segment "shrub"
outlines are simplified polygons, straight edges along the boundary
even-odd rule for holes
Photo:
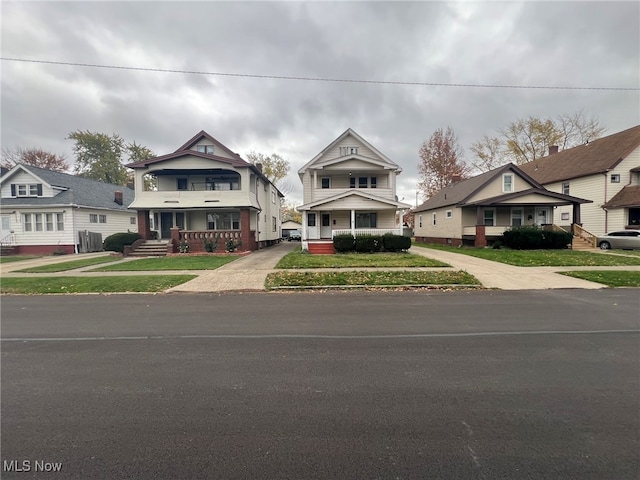
[[[382,242],[380,236],[368,235],[360,235],[355,238],[355,248],[356,252],[363,253],[371,253],[380,251],[382,247]]]
[[[394,252],[400,251],[407,250],[411,247],[411,238],[406,236],[391,234],[390,233],[382,236],[382,245],[385,251]]]
[[[124,233],[117,233],[109,236],[104,240],[103,245],[104,250],[108,251],[112,251],[116,252],[123,253],[125,246],[133,244],[137,240],[142,237],[137,233],[133,232],[126,232]]]
[[[500,249],[502,246],[502,242],[499,240],[497,240],[490,246],[494,249]]]
[[[215,242],[210,238],[205,238],[203,241],[203,247],[206,252],[211,253],[216,251],[217,250],[218,242],[218,237],[215,237]]]
[[[509,229],[502,234],[502,243],[507,247],[519,250],[542,249],[565,249],[571,242],[572,236],[569,232],[547,231],[535,226],[523,226]]]
[[[334,250],[338,253],[343,253],[353,251],[355,250],[355,239],[353,235],[347,234],[337,235],[333,238]]]

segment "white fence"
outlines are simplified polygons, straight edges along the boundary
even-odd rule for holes
[[[337,229],[332,231],[332,238],[338,235],[352,235],[356,236],[367,235],[374,235],[378,236],[390,233],[391,234],[400,235],[404,234],[401,228],[388,229],[366,228],[358,228],[353,230],[349,229]]]

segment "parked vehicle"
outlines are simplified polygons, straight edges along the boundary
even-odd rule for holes
[[[602,250],[615,249],[640,249],[640,230],[625,230],[621,231],[611,232],[602,236],[597,237],[597,244]]]
[[[299,230],[292,230],[289,235],[288,237],[288,241],[301,241],[301,231]]]

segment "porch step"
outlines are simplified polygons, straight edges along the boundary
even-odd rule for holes
[[[333,242],[324,242],[320,243],[310,242],[308,245],[308,250],[310,254],[324,254],[326,255],[331,254],[335,254],[334,245],[333,247]]]
[[[131,256],[138,257],[161,256],[166,256],[167,252],[168,242],[163,242],[153,241],[151,242],[146,242],[137,247],[131,254]]]
[[[572,240],[571,247],[572,250],[583,251],[592,251],[597,249],[593,246],[593,245],[582,238],[577,236],[574,236]]]

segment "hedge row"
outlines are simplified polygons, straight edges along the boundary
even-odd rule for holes
[[[381,236],[371,235],[362,235],[354,236],[347,234],[345,235],[336,235],[333,240],[335,251],[339,253],[351,252],[353,251],[361,253],[371,253],[383,251],[394,252],[408,250],[411,246],[411,238],[400,235],[386,234]]]
[[[536,226],[525,226],[521,227],[517,227],[507,230],[503,233],[501,241],[503,245],[509,248],[519,250],[546,249],[565,249],[571,244],[572,238],[572,234],[568,232],[548,231]]]
[[[103,245],[105,251],[112,251],[116,252],[123,253],[124,249],[124,246],[133,244],[137,240],[142,237],[137,233],[131,232],[127,232],[125,233],[117,233],[109,236],[104,240]]]

